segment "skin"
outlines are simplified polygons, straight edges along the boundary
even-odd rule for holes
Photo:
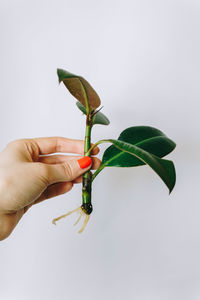
[[[10,142],[0,154],[0,240],[7,238],[13,230],[19,221],[31,206],[45,200],[65,193],[71,190],[73,185],[82,181],[82,174],[91,168],[95,169],[99,168],[101,162],[97,157],[92,157],[92,165],[82,170],[77,162],[84,154],[84,141],[78,140],[74,140],[61,137],[48,137],[46,138],[23,139]],[[54,154],[59,153],[73,153],[77,156]],[[98,154],[99,148],[97,147],[93,150],[92,155]]]

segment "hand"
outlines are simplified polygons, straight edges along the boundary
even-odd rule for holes
[[[68,153],[73,153],[83,155],[84,142],[79,140],[75,140],[59,137],[51,137],[47,138],[24,139],[10,142],[0,154],[0,241],[8,237],[23,215],[31,206],[44,200],[67,192],[71,190],[74,183],[79,183],[82,179],[81,175],[91,168],[91,164],[87,167],[83,169],[79,166],[82,164],[78,161],[82,156],[48,155],[59,152]],[[102,162],[97,158],[92,157],[92,168],[97,169]],[[99,151],[97,146],[91,154],[96,155]]]

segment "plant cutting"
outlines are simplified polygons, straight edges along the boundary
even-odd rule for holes
[[[173,189],[175,184],[176,178],[175,168],[173,162],[162,158],[175,149],[176,144],[161,131],[155,128],[147,126],[135,126],[127,128],[120,133],[118,139],[102,139],[91,145],[91,132],[94,125],[98,124],[105,125],[109,125],[109,119],[101,112],[102,106],[100,109],[101,101],[98,95],[91,85],[82,77],[71,73],[62,69],[57,69],[57,72],[59,83],[63,82],[68,91],[78,100],[76,104],[78,108],[86,117],[86,123],[84,149],[84,156],[90,157],[93,149],[97,146],[103,143],[109,143],[111,144],[105,151],[102,158],[102,164],[93,174],[90,170],[83,174],[82,189],[82,202],[81,206],[53,220],[54,225],[58,220],[67,216],[75,212],[79,212],[79,216],[75,224],[75,225],[80,221],[82,217],[84,218],[82,227],[79,231],[79,233],[83,232],[88,222],[93,209],[91,195],[93,181],[99,173],[107,167],[133,167],[147,165],[158,175],[168,188],[170,194]]]

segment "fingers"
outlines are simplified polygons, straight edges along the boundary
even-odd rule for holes
[[[39,157],[38,161],[43,163],[50,164],[54,164],[63,163],[67,161],[72,159],[76,159],[76,158],[78,159],[82,157],[83,156],[79,156],[63,155],[52,155],[50,156],[43,156]]]
[[[58,196],[70,191],[72,189],[73,185],[73,183],[71,182],[59,182],[61,183],[56,183],[49,186],[34,203],[35,204],[40,203],[42,201],[53,197]]]
[[[82,182],[83,178],[84,177],[80,176],[79,177],[73,180],[72,183],[77,184]]]
[[[43,156],[39,158],[39,162],[40,162],[48,164],[55,164],[64,163],[70,160],[83,158],[81,156],[77,156],[59,155],[52,155],[50,156]],[[100,167],[101,164],[101,160],[96,157],[92,157],[92,168],[90,169],[94,170]]]
[[[85,141],[81,140],[70,139],[62,137],[46,137],[42,138],[36,138],[32,139],[36,144],[38,146],[39,152],[40,155],[44,155],[54,153],[60,152],[67,153],[74,153],[83,155],[84,151],[84,142]],[[98,146],[93,150],[92,154],[94,155],[98,154],[99,150]]]
[[[84,153],[83,148],[84,150],[84,141],[78,140],[74,140],[61,137],[49,137],[45,138],[25,139],[21,139],[10,142],[2,152],[3,157],[5,162],[8,158],[12,162],[12,156],[14,161],[18,160],[21,161],[35,162],[40,161],[40,155],[45,155],[54,153],[59,152],[68,153],[73,153],[83,155]],[[100,148],[96,147],[92,150],[92,155],[98,154]]]
[[[59,152],[68,153],[73,153],[82,154],[84,147],[84,141],[68,139],[63,137],[46,137],[42,138],[36,138],[33,140],[37,143],[39,150],[39,154],[43,155],[48,154]]]
[[[60,164],[50,164],[34,163],[34,168],[36,168],[37,173],[40,177],[43,182],[45,182],[45,185],[48,186],[51,184],[58,182],[71,181],[79,177],[91,168],[92,163],[92,159],[90,157],[86,156],[79,159],[72,159]]]
[[[98,154],[100,150],[98,146],[97,146],[91,151],[91,155],[97,155]],[[91,143],[91,146],[93,146],[93,143]]]

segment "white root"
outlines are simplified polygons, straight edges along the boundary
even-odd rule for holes
[[[81,207],[76,208],[75,210],[71,211],[66,214],[62,215],[61,216],[54,219],[52,221],[53,224],[56,225],[56,222],[61,219],[64,218],[73,213],[80,210],[82,211]]]
[[[84,230],[89,220],[90,217],[91,216],[86,214],[85,217],[83,224],[81,228],[78,232],[78,233],[82,233]]]
[[[80,215],[77,220],[74,224],[74,226],[77,225],[84,213],[82,210],[80,213]]]
[[[54,219],[53,218],[52,222],[55,226],[57,221],[70,215],[73,213],[78,211],[80,214],[77,220],[74,225],[77,225],[83,216],[84,216],[84,219],[83,224],[81,228],[78,232],[78,233],[82,233],[84,230],[90,218],[90,215],[86,214],[82,209],[83,208],[79,207],[63,215],[61,215],[61,216]]]

